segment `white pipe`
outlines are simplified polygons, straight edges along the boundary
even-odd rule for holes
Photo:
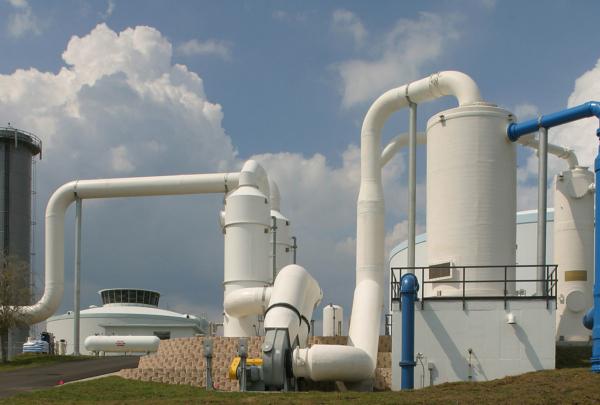
[[[43,297],[35,304],[20,308],[28,324],[32,324],[40,322],[52,316],[58,308],[62,300],[64,287],[64,223],[66,210],[76,198],[86,199],[147,196],[222,193],[231,188],[237,187],[240,177],[240,173],[219,173],[215,174],[180,175],[170,176],[126,178],[72,181],[58,188],[50,198],[46,209],[45,230],[45,287]]]
[[[274,180],[269,177],[268,181],[269,183],[270,200],[271,208],[272,211],[280,211],[280,207],[281,197],[278,185],[277,184]]]
[[[549,143],[547,149],[548,153],[552,154],[567,161],[567,163],[570,169],[574,168],[579,167],[578,159],[575,153],[572,149]],[[535,134],[530,134],[525,136],[520,137],[517,142],[522,145],[528,147],[539,150],[539,140],[535,138]]]
[[[300,265],[291,264],[280,270],[274,284],[268,311],[265,316],[264,325],[265,330],[272,329],[286,329],[291,344],[298,338],[299,347],[306,347],[308,339],[308,331],[314,308],[321,302],[322,292],[316,280]]]
[[[403,148],[407,146],[409,142],[409,133],[402,133],[393,139],[386,145],[381,154],[380,160],[380,164],[382,168]],[[426,134],[423,132],[417,132],[417,144],[426,144],[427,142]]]
[[[271,297],[272,287],[254,287],[235,290],[225,296],[224,303],[224,309],[227,315],[239,318],[251,315],[263,315],[267,307]]]
[[[388,118],[392,113],[408,106],[410,102],[419,103],[448,95],[455,96],[461,106],[482,101],[476,84],[470,77],[460,72],[447,71],[434,74],[428,77],[386,92],[373,103],[364,119],[361,134],[361,181],[357,207],[357,255],[356,282],[349,334],[349,345],[365,351],[366,355],[355,359],[371,372],[361,377],[372,378],[376,367],[381,314],[383,310],[384,268],[384,202],[381,175],[381,131]],[[329,375],[328,379],[342,379],[347,377],[348,372],[345,368],[345,360],[333,357],[328,360],[335,372]],[[307,354],[306,361],[313,364],[321,363],[317,356],[326,352],[314,344],[309,351],[314,350],[313,354]],[[310,363],[307,368],[313,368]]]

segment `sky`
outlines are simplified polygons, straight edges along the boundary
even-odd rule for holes
[[[290,219],[299,244],[298,262],[312,273],[324,290],[323,304],[340,303],[350,314],[355,268],[356,199],[358,194],[360,125],[369,105],[384,91],[441,70],[461,70],[475,79],[485,100],[511,110],[522,120],[600,98],[600,48],[594,41],[600,4],[595,1],[515,1],[473,0],[406,2],[392,1],[156,1],[119,0],[67,1],[0,0],[0,127],[8,124],[37,134],[43,141],[43,159],[36,163],[35,285],[43,287],[43,213],[50,194],[64,182],[81,179],[235,171],[250,157],[262,163],[281,188],[283,213]],[[82,306],[100,303],[96,292],[101,288],[132,287],[160,290],[162,306],[219,320],[222,312],[223,242],[218,222],[223,196],[193,196],[85,201],[83,209]],[[406,157],[402,152],[385,168],[386,252],[406,238]],[[551,130],[551,142],[574,148],[583,164],[590,165],[596,153],[595,120],[590,119]],[[536,208],[537,157],[529,151],[518,149],[518,206],[520,210]],[[74,214],[71,208],[67,220],[65,293],[60,312],[72,309],[73,245]],[[418,148],[418,233],[425,231],[425,147]],[[457,103],[449,97],[419,106],[418,127],[423,131],[428,117]],[[384,143],[407,129],[407,111],[394,114],[382,132]],[[550,158],[551,175],[565,167],[561,161]],[[322,318],[319,306],[314,318]]]

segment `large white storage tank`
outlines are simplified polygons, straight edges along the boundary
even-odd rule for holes
[[[506,138],[506,129],[513,117],[510,112],[487,103],[479,103],[442,112],[430,118],[427,124],[427,210],[428,266],[440,266],[435,278],[441,281],[433,285],[433,294],[444,296],[462,294],[462,284],[446,282],[462,280],[461,271],[451,270],[443,266],[515,266],[516,156],[515,145]],[[466,284],[466,295],[503,296],[504,284],[484,281],[503,279],[504,269],[484,268],[467,271],[466,279],[483,282]],[[508,278],[514,279],[514,269],[509,269]],[[431,293],[427,287],[424,293]]]
[[[557,341],[567,343],[589,342],[591,332],[583,327],[581,320],[586,310],[593,306],[593,298],[592,287],[593,283],[594,221],[594,198],[593,194],[594,174],[582,166],[561,173],[555,177],[554,188],[554,201],[555,205],[554,216],[554,256],[559,272],[557,294]]]

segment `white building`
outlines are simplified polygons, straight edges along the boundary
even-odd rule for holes
[[[138,289],[118,288],[98,291],[104,304],[100,307],[93,306],[80,312],[80,354],[91,354],[85,350],[84,341],[88,336],[96,335],[141,336],[156,336],[162,339],[189,337],[199,334],[207,334],[209,327],[207,319],[158,308],[160,293],[154,291]],[[56,341],[63,339],[67,342],[66,354],[73,353],[73,310],[66,313],[49,318],[47,322],[47,330],[54,334]]]

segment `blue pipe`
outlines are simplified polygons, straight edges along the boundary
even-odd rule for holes
[[[401,390],[409,390],[414,389],[414,368],[416,364],[414,353],[414,317],[414,304],[417,298],[417,293],[419,289],[418,281],[415,275],[411,273],[406,273],[401,277],[400,286],[402,317],[402,349],[400,365],[401,369]]]
[[[550,114],[542,116],[537,119],[530,120],[519,123],[514,123],[510,124],[507,130],[507,134],[510,140],[514,142],[519,139],[520,136],[537,131],[540,128],[549,128],[584,118],[595,116],[600,119],[600,103],[595,101],[591,101],[581,105]],[[595,373],[600,373],[600,229],[595,222],[594,229],[594,306],[586,315],[584,319],[585,327],[592,326],[592,344],[591,371]],[[594,167],[596,184],[600,184],[600,148],[599,148]],[[595,217],[596,221],[600,221],[600,192],[595,192]],[[596,132],[596,136],[600,138],[600,127]]]
[[[581,119],[594,116],[600,118],[600,102],[591,101],[581,105],[546,115],[519,123],[513,123],[509,125],[507,132],[508,137],[512,142],[516,141],[522,136],[537,131],[541,126],[546,129]]]

